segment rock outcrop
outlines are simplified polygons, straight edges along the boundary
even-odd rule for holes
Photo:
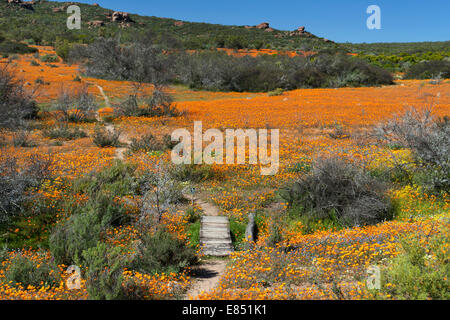
[[[289,34],[291,37],[294,36],[309,37],[313,36],[309,31],[308,33],[305,29],[305,26],[301,26],[296,30],[289,33]]]
[[[270,27],[269,23],[266,22],[262,22],[264,23],[261,23],[256,26],[255,27],[255,28],[265,30],[270,28]]]
[[[129,15],[129,13],[116,11],[112,13],[111,17],[111,21],[114,22],[124,22],[126,23],[133,22]]]
[[[92,27],[100,27],[105,25],[105,22],[100,20],[97,20],[93,21],[89,21],[87,24]]]
[[[21,0],[7,0],[7,3],[10,4],[14,4],[18,5],[23,8],[31,10],[34,10],[33,6],[35,3],[35,1],[31,1],[25,2]]]

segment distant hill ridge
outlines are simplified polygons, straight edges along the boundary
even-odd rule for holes
[[[450,42],[382,43],[366,44],[336,43],[327,39],[318,37],[312,33],[304,26],[299,26],[296,30],[290,31],[277,30],[271,27],[269,22],[263,22],[254,26],[231,26],[215,24],[182,21],[174,19],[140,15],[103,8],[96,4],[92,5],[74,2],[6,0],[0,0],[0,52],[6,52],[2,48],[2,39],[8,42],[7,48],[14,48],[19,53],[25,50],[18,44],[11,44],[11,41],[42,45],[55,45],[57,40],[72,43],[90,43],[99,37],[119,37],[123,43],[131,42],[138,37],[145,37],[166,47],[193,50],[221,48],[240,49],[269,49],[287,51],[317,52],[324,51],[361,52],[379,54],[389,54],[427,52],[449,52]],[[67,17],[67,7],[72,4],[76,4],[81,8],[82,18],[82,25],[81,30],[69,30],[66,25]]]
[[[221,47],[237,49],[247,48],[252,49],[273,49],[315,51],[336,46],[332,41],[318,37],[306,30],[305,26],[301,26],[292,32],[273,29],[268,22],[263,22],[255,26],[230,26],[215,24],[182,21],[174,19],[144,16],[103,8],[96,4],[92,5],[72,2],[36,1],[8,0],[0,0],[0,32],[8,38],[33,44],[52,44],[59,37],[70,41],[87,43],[92,41],[99,36],[112,36],[120,34],[122,41],[128,41],[138,34],[152,32],[156,40],[162,42],[169,41],[161,38],[170,37],[172,42],[179,42],[187,49],[207,49],[215,47]],[[81,8],[82,18],[82,30],[70,30],[66,27],[67,13],[67,6],[75,4]]]

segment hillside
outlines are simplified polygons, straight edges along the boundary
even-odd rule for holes
[[[1,0],[0,5],[0,33],[7,38],[32,44],[53,44],[59,37],[74,42],[90,43],[98,36],[114,36],[120,34],[122,41],[130,41],[137,36],[152,33],[152,38],[170,47],[182,45],[185,49],[203,49],[221,47],[240,49],[241,48],[301,50],[308,51],[337,47],[334,43],[326,39],[318,38],[301,26],[296,31],[284,31],[272,29],[268,23],[262,23],[257,26],[230,26],[202,23],[185,22],[167,18],[149,17],[133,14],[117,15],[113,17],[114,10],[107,9],[97,6],[71,2],[80,6],[82,14],[82,30],[69,30],[66,26],[67,13],[66,9],[70,2],[64,3],[51,1],[36,1],[33,5],[24,2],[16,3],[10,3],[6,0]]]

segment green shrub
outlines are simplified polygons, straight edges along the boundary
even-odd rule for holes
[[[86,132],[77,127],[73,128],[70,128],[67,124],[63,123],[60,124],[54,127],[43,130],[43,135],[51,139],[73,140],[82,138],[87,137],[87,136]]]
[[[432,79],[436,78],[445,79],[450,78],[450,61],[443,60],[441,61],[428,61],[419,63],[412,66],[407,72],[404,77],[404,79]]]
[[[60,57],[66,62],[69,57],[69,53],[73,45],[67,40],[65,39],[58,38],[55,43],[55,48],[56,54]]]
[[[40,57],[40,60],[43,62],[49,63],[50,62],[57,62],[59,61],[58,57],[54,55],[47,54],[45,55]]]
[[[145,152],[160,151],[165,151],[173,148],[175,144],[171,141],[171,137],[169,135],[165,135],[161,141],[157,140],[152,134],[147,134],[139,139],[133,138],[131,139],[131,143],[129,148],[131,152],[139,152],[141,151]]]
[[[98,243],[95,247],[91,247],[83,252],[83,256],[87,269],[85,276],[86,280],[86,287],[90,299],[95,300],[112,300],[127,299],[128,297],[123,285],[124,281],[123,272],[128,263],[128,260],[123,249],[119,247],[111,248],[103,243]]]
[[[174,106],[172,97],[160,88],[156,88],[152,93],[152,94],[141,99],[139,99],[135,96],[130,95],[123,101],[115,106],[115,114],[119,116],[136,117],[176,117],[182,115]]]
[[[93,143],[97,146],[102,148],[109,147],[119,147],[121,144],[119,139],[121,134],[119,131],[113,130],[109,130],[106,128],[102,126],[96,126],[94,130],[93,139]]]
[[[90,212],[83,214],[73,214],[67,221],[61,222],[54,227],[49,239],[49,246],[52,254],[58,264],[73,265],[71,264],[83,265],[83,259],[82,255],[83,251],[96,246],[98,241],[100,240],[101,232],[104,231],[104,227],[100,223],[96,212]]]
[[[49,245],[51,251],[56,261],[68,265],[74,264],[83,265],[82,252],[85,250],[95,246],[100,239],[102,234],[109,228],[123,225],[129,223],[131,218],[122,204],[116,202],[110,193],[99,192],[91,197],[86,203],[78,205],[68,203],[66,210],[72,215],[65,221],[61,222],[55,226],[50,236]]]
[[[189,225],[187,233],[189,234],[189,243],[192,248],[196,248],[199,246],[200,242],[200,233],[201,223],[199,220]]]
[[[212,166],[207,164],[198,164],[200,165],[192,164],[187,165],[183,164],[179,165],[174,165],[171,169],[170,173],[175,179],[182,182],[189,181],[195,183],[197,183],[211,179],[217,176]]]
[[[276,89],[268,92],[268,96],[279,96],[284,94],[284,90],[282,88],[278,88]]]
[[[159,229],[154,235],[146,234],[141,238],[141,242],[137,247],[137,254],[132,264],[132,269],[138,271],[148,273],[173,272],[178,272],[184,268],[193,265],[198,261],[194,249],[190,247],[184,242],[168,232],[167,230]]]
[[[450,273],[449,254],[450,235],[447,224],[447,228],[443,228],[439,233],[431,236],[418,235],[404,239],[402,242],[403,253],[393,259],[393,260],[388,266],[383,268],[381,273],[382,291],[385,294],[390,294],[394,299],[421,300],[426,300],[430,299],[439,300],[450,300],[450,281],[449,277]]]
[[[47,259],[44,255],[40,258],[35,260],[19,252],[14,255],[14,256],[7,264],[4,268],[4,282],[9,283],[16,287],[21,286],[26,289],[28,286],[32,286],[36,288],[57,286],[60,282],[59,270],[55,264]]]
[[[245,241],[246,224],[236,219],[232,218],[229,221],[230,230],[231,238],[233,244],[236,249],[240,249],[243,247],[244,239]]]
[[[122,197],[128,195],[136,194],[140,193],[141,182],[135,177],[135,173],[136,167],[130,164],[117,160],[110,166],[105,167],[98,171],[94,171],[85,175],[85,176],[78,179],[73,182],[73,191],[76,193],[85,193],[92,196],[100,192],[105,192],[112,195],[114,197]]]
[[[0,43],[0,53],[7,54],[28,54],[37,52],[38,50],[35,48],[30,47],[23,43],[17,42],[15,41],[5,40],[1,42]]]
[[[185,214],[185,218],[188,223],[195,223],[199,221],[200,221],[201,217],[200,213],[194,208],[190,207],[186,210]]]

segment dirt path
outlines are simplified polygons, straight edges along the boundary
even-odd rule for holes
[[[220,209],[214,205],[199,198],[194,198],[189,195],[185,195],[190,201],[194,201],[203,211],[201,236],[203,239],[205,247],[209,247],[209,251],[212,255],[224,256],[228,255],[232,250],[231,237],[229,237],[229,227],[228,220],[225,216],[220,216]],[[186,294],[186,299],[191,300],[196,298],[199,294],[210,291],[216,287],[225,271],[227,263],[227,259],[219,258],[215,258],[207,261],[196,267],[192,270],[193,284]],[[127,148],[116,148],[115,159],[124,160]],[[109,100],[101,86],[96,85],[104,99],[106,107],[110,107]],[[130,141],[124,133],[120,139],[121,144],[129,145]],[[113,124],[107,124],[106,129],[112,133],[116,130]],[[98,122],[103,122],[98,113],[96,115]]]
[[[104,98],[106,107],[111,107],[111,105],[109,101],[109,99],[105,93],[104,92],[103,88],[100,86],[96,84],[95,84],[98,89],[99,89],[100,93],[102,96]]]
[[[125,153],[128,149],[125,147],[120,147],[115,149],[115,158],[121,160],[122,162],[125,158]],[[96,84],[94,85],[99,89],[100,93],[104,99],[106,107],[111,107],[111,105],[109,99],[105,93],[102,87]],[[119,142],[123,145],[127,145],[128,146],[131,142],[128,138],[126,134],[121,134],[120,138]],[[115,127],[111,124],[107,124],[105,127],[108,131],[112,132],[112,133],[116,131]],[[98,113],[97,111],[96,116],[96,118],[98,122],[103,122]]]
[[[228,259],[220,258],[213,258],[194,268],[192,272],[193,284],[186,294],[186,299],[191,300],[196,298],[199,294],[213,290],[218,284],[225,271]],[[222,234],[224,231],[224,221],[214,221],[223,218],[227,220],[225,217],[219,215],[220,211],[218,207],[201,199],[193,197],[189,195],[184,195],[190,200],[195,202],[203,211],[201,234],[201,239],[205,236],[204,232],[212,232],[216,235],[213,235],[212,242],[216,242],[223,243]],[[217,255],[227,255],[232,251],[231,238],[229,240],[231,248],[229,248],[227,242],[225,250],[219,245],[219,250],[226,253],[220,253]],[[227,221],[226,230],[229,235],[229,227]],[[213,229],[207,229],[206,225],[209,225]]]
[[[191,287],[186,294],[186,300],[193,300],[199,295],[205,292],[209,292],[218,286],[221,277],[225,271],[227,263],[227,260],[221,259],[214,259],[206,262],[194,269],[192,277],[195,279]]]

